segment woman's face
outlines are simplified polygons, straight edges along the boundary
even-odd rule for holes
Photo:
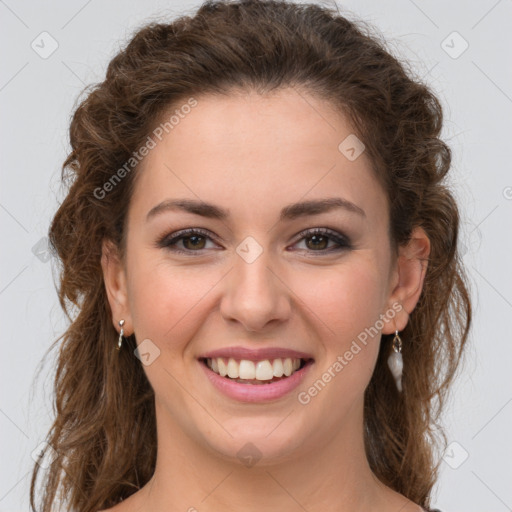
[[[141,349],[145,372],[155,392],[159,433],[181,435],[221,457],[236,457],[241,448],[266,460],[284,460],[328,444],[338,435],[362,436],[363,395],[376,363],[381,334],[404,328],[408,316],[401,310],[404,299],[388,237],[389,213],[385,194],[372,173],[369,159],[359,146],[347,121],[319,99],[291,89],[285,89],[266,97],[251,92],[241,95],[197,97],[197,105],[181,117],[146,156],[137,179],[128,214],[125,262],[107,282],[116,321],[125,318],[125,333],[134,332]],[[295,351],[312,360],[290,384],[283,377],[278,384],[247,384],[214,374],[200,359],[213,350],[227,355],[230,347],[258,350],[270,348],[282,351],[275,353],[251,353],[240,366],[231,364],[231,371],[251,371],[259,366],[260,378],[279,370],[276,353],[285,358]],[[190,211],[170,204],[179,200],[212,205]],[[309,201],[336,200],[342,205],[312,207]],[[172,239],[183,229],[201,230],[184,238]],[[326,233],[300,234],[305,230],[326,230]],[[245,359],[234,351],[234,361]]]

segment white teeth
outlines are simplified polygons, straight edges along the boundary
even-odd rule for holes
[[[253,361],[245,360],[241,360],[239,366],[239,378],[242,379],[255,379],[255,365]]]
[[[270,380],[274,377],[273,372],[273,365],[267,360],[257,362],[255,373],[254,377],[249,378],[254,378],[258,380]],[[241,366],[243,362],[242,360]]]
[[[250,360],[242,360],[238,361],[233,358],[229,358],[227,364],[223,358],[208,358],[206,361],[209,368],[223,377],[227,376],[232,379],[257,380],[264,381],[271,380],[275,377],[289,376],[297,370],[298,370],[301,364],[301,360],[297,358],[274,359],[272,363],[269,359],[255,362]]]
[[[293,370],[293,364],[291,359],[290,358],[286,358],[284,361],[283,367],[284,369],[284,373],[286,376],[290,376]]]
[[[239,366],[236,361],[232,358],[229,358],[227,366],[227,374],[230,378],[234,379],[239,378]]]
[[[225,377],[227,374],[227,367],[223,359],[221,358],[216,358],[217,363],[218,367],[218,373],[223,377]],[[213,363],[212,365],[212,370],[215,371],[215,369],[213,367]],[[212,362],[212,359],[208,359],[208,361]]]
[[[276,377],[282,377],[284,373],[283,364],[282,359],[275,359],[273,363],[273,375]]]

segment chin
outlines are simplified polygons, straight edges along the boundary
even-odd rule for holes
[[[256,465],[260,467],[275,465],[293,459],[299,452],[304,450],[304,445],[307,441],[308,437],[305,432],[301,433],[290,429],[291,421],[288,425],[286,420],[282,421],[286,416],[278,420],[274,418],[256,418],[248,419],[247,417],[233,418],[223,425],[231,435],[225,433],[211,438],[205,433],[204,441],[210,449],[227,462],[236,463],[249,467]]]

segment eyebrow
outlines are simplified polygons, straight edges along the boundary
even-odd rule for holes
[[[299,218],[312,215],[316,215],[331,211],[335,209],[342,209],[366,217],[364,210],[349,200],[338,197],[332,197],[295,203],[288,205],[281,210],[280,215],[280,221],[290,221]],[[229,211],[212,204],[200,200],[188,199],[174,199],[163,201],[151,209],[146,216],[146,222],[160,213],[170,211],[183,211],[208,218],[224,221],[229,217]]]

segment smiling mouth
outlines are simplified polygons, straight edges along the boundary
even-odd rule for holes
[[[313,363],[313,359],[283,358],[268,359],[259,361],[243,360],[237,360],[233,358],[200,358],[199,361],[206,366],[213,372],[231,381],[243,384],[254,385],[268,384],[286,379],[306,366]]]

